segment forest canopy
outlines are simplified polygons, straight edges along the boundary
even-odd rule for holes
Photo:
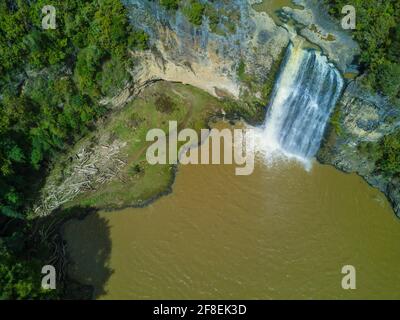
[[[52,0],[51,4],[56,8],[56,29],[43,30],[42,25],[42,8],[50,3],[46,0],[1,0],[0,5],[0,299],[35,299],[57,298],[61,292],[44,290],[40,286],[41,268],[48,259],[47,246],[39,240],[40,245],[34,240],[28,219],[30,205],[35,198],[49,167],[56,157],[91,129],[95,120],[106,113],[107,109],[99,104],[101,97],[116,95],[130,79],[128,71],[132,65],[128,50],[142,50],[148,47],[148,36],[144,31],[135,29],[129,24],[126,9],[119,0]]]
[[[361,53],[358,61],[366,75],[364,82],[371,89],[379,92],[388,97],[396,104],[400,104],[400,1],[396,0],[325,0],[329,8],[329,13],[339,19],[343,18],[342,9],[345,5],[351,5],[355,7],[356,11],[356,29],[351,31],[354,38],[359,44],[361,48]]]
[[[141,30],[134,30],[129,23],[126,10],[119,0],[60,0],[52,1],[52,5],[56,8],[56,30],[43,30],[41,24],[43,16],[42,9],[48,2],[43,0],[30,1],[20,0],[7,0],[0,3],[0,193],[0,213],[12,217],[25,217],[24,206],[33,196],[33,191],[39,182],[39,171],[45,169],[52,158],[67,145],[72,143],[89,129],[95,119],[104,114],[106,110],[97,103],[102,96],[116,94],[118,88],[123,86],[129,79],[128,69],[131,62],[127,58],[128,50],[143,49],[147,47],[148,36]]]

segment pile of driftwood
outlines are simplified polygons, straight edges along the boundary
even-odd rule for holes
[[[121,149],[127,144],[116,140],[111,145],[99,145],[92,148],[82,148],[73,158],[71,162],[64,169],[61,177],[51,177],[46,183],[46,185],[42,191],[42,195],[38,204],[34,209],[35,216],[46,216],[63,204],[72,200],[80,193],[90,190],[96,190],[100,186],[112,180],[117,179],[124,183],[121,170],[127,163],[120,158]]]

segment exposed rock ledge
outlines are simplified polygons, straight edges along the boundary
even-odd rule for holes
[[[129,11],[131,23],[139,28],[144,29],[150,36],[151,51],[133,54],[136,60],[135,79],[139,83],[157,79],[186,83],[202,89],[215,96],[222,92],[236,98],[243,97],[248,90],[255,97],[266,100],[262,93],[262,86],[271,75],[274,63],[278,63],[290,39],[297,36],[293,28],[286,26],[277,26],[273,20],[267,13],[254,11],[252,5],[262,0],[247,0],[215,1],[208,3],[220,12],[222,22],[232,20],[232,16],[241,15],[234,21],[235,31],[229,30],[221,23],[219,27],[224,34],[211,32],[208,19],[204,16],[202,26],[193,26],[180,11],[167,11],[155,1],[131,0],[123,0]],[[353,41],[350,35],[338,27],[316,1],[308,0],[296,0],[297,3],[303,6],[305,10],[293,9],[284,6],[283,12],[297,23],[297,33],[322,49],[325,54],[344,72],[349,69],[354,57],[360,51],[357,43]],[[238,70],[241,63],[245,65],[245,72],[250,80],[251,86],[238,76]],[[320,36],[329,34],[335,37],[333,41]],[[318,33],[309,29],[312,25],[317,27]]]
[[[240,16],[235,23],[235,31],[227,30],[221,25],[224,34],[211,33],[207,17],[200,26],[193,26],[180,11],[167,11],[154,1],[132,0],[123,0],[129,11],[131,23],[140,28],[144,29],[150,36],[151,51],[135,54],[136,62],[135,79],[140,82],[156,79],[186,83],[202,89],[215,96],[224,93],[238,99],[249,87],[239,79],[238,68],[241,63],[245,65],[245,72],[252,76],[253,85],[261,85],[268,79],[272,66],[281,56],[289,41],[289,34],[284,28],[276,26],[274,22],[267,14],[256,12],[251,6],[252,1],[243,0],[221,1],[209,3],[226,14],[222,19],[230,19],[229,14],[240,12]],[[257,97],[261,97],[261,92],[251,92]]]
[[[351,31],[344,31],[339,24],[330,17],[322,1],[318,0],[294,0],[293,2],[304,7],[303,10],[297,9],[293,9],[286,7],[283,10],[284,14],[296,21],[300,25],[298,33],[313,43],[318,45],[329,58],[339,69],[342,73],[353,70],[352,64],[354,57],[360,53],[359,45],[351,38]]]

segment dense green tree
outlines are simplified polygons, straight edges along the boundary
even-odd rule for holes
[[[356,8],[357,20],[356,29],[351,31],[354,38],[360,43],[361,51],[359,61],[365,73],[364,83],[373,89],[387,95],[395,103],[399,104],[400,93],[399,88],[400,76],[399,78],[400,58],[400,1],[396,0],[324,0],[330,8],[330,13],[339,19],[343,17],[341,11],[344,5],[352,5]]]
[[[393,176],[394,175],[400,175],[400,130],[395,133],[384,137],[380,143],[380,147],[382,155],[377,161],[377,167],[381,170],[387,175]]]
[[[130,77],[129,73],[127,72],[125,63],[119,59],[114,57],[104,63],[102,67],[101,78],[100,82],[102,94],[109,96],[113,96],[117,93],[115,89],[123,87],[125,83]]]
[[[377,72],[377,85],[380,91],[387,96],[392,97],[397,97],[400,92],[400,63],[395,63],[388,61],[386,61],[378,67]]]
[[[60,292],[59,290],[49,290],[43,289],[41,285],[42,275],[41,270],[44,264],[41,260],[32,256],[32,252],[27,243],[26,235],[24,230],[19,230],[6,237],[0,238],[0,300],[7,299],[58,299]]]
[[[203,15],[205,11],[206,6],[204,4],[197,0],[191,0],[184,6],[183,11],[184,13],[187,17],[189,21],[195,25],[201,25],[202,23]]]
[[[160,4],[165,7],[169,10],[177,10],[179,6],[180,0],[160,0]]]
[[[102,60],[105,55],[104,51],[95,46],[89,46],[79,51],[78,55],[75,69],[74,74],[76,83],[79,89],[83,92],[91,94],[93,96],[98,96],[98,93],[96,80],[96,76],[99,71],[102,64]]]

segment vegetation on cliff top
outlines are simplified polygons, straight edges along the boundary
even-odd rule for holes
[[[368,158],[375,162],[376,170],[384,175],[389,178],[394,177],[400,177],[400,130],[399,130],[391,134],[383,137],[380,141],[376,142],[367,142],[361,143],[358,147],[359,151]]]
[[[378,91],[387,96],[396,104],[400,105],[400,2],[396,0],[325,0],[329,7],[329,12],[334,16],[340,20],[343,16],[341,10],[346,5],[353,5],[356,10],[357,24],[355,30],[351,31],[354,38],[360,45],[361,49],[361,53],[358,59],[366,76],[363,82],[374,91]]]
[[[188,19],[192,23],[195,25],[201,25],[206,6],[205,4],[198,0],[158,0],[161,5],[162,6],[169,10],[176,10],[181,9],[183,13]]]
[[[240,12],[237,10],[233,10],[229,12],[223,8],[217,9],[213,3],[207,3],[207,1],[193,0],[158,0],[161,6],[165,7],[168,10],[181,10],[182,12],[193,25],[200,26],[203,22],[203,17],[207,17],[208,19],[211,32],[223,35],[227,33],[234,33],[236,30],[236,24],[240,18]]]

